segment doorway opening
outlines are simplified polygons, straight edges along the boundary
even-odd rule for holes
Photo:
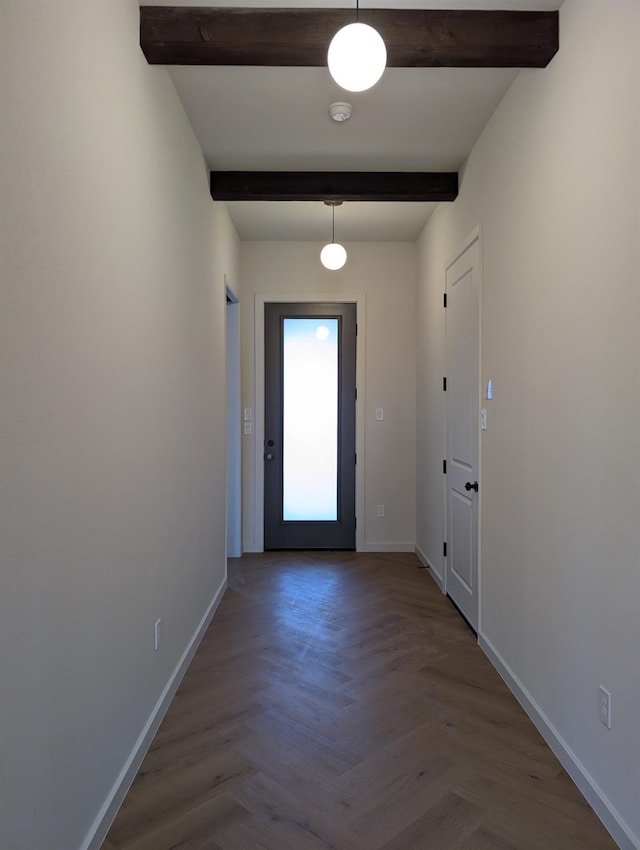
[[[227,428],[226,523],[226,557],[240,557],[242,553],[241,512],[241,436],[240,432],[241,410],[241,371],[240,334],[240,306],[238,298],[225,280],[226,300],[226,344]]]

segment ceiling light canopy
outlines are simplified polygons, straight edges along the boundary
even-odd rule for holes
[[[386,46],[380,34],[372,26],[358,22],[359,4],[356,0],[356,22],[341,28],[332,39],[328,51],[328,65],[331,75],[337,84],[348,91],[355,92],[365,91],[377,83],[385,70],[387,58]]]
[[[345,248],[339,243],[335,243],[335,207],[341,205],[343,201],[324,201],[325,204],[332,207],[332,240],[322,248],[320,255],[322,265],[329,270],[339,270],[345,265],[347,258],[347,253]]]

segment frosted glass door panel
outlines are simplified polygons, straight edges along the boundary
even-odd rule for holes
[[[338,318],[285,318],[283,330],[283,520],[288,521],[337,521],[338,431]]]

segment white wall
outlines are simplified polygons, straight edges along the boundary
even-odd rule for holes
[[[254,339],[254,304],[256,296],[290,295],[292,302],[298,297],[313,295],[328,301],[334,296],[348,300],[362,295],[366,304],[366,321],[359,315],[358,354],[365,386],[358,385],[358,415],[364,447],[364,460],[359,453],[359,484],[363,515],[358,516],[359,548],[384,549],[413,548],[415,529],[415,335],[416,251],[414,243],[347,243],[348,261],[342,270],[330,273],[319,262],[320,243],[284,243],[248,242],[241,245],[240,260],[242,288],[243,407],[256,407],[256,385]],[[243,437],[243,530],[245,551],[260,551],[262,547],[260,495],[254,474],[257,454],[259,463],[263,452],[254,437]],[[376,518],[377,504],[385,504],[385,518]],[[375,421],[375,409],[384,408],[384,421]],[[257,409],[254,414],[259,422],[265,411]]]
[[[439,551],[443,529],[441,389],[443,354],[443,267],[475,225],[482,225],[484,257],[483,380],[494,379],[494,400],[488,402],[488,429],[482,436],[481,641],[568,763],[623,847],[640,846],[640,737],[637,730],[640,713],[640,520],[640,386],[640,298],[639,61],[640,3],[631,1],[565,0],[560,15],[560,51],[547,70],[521,72],[478,141],[462,175],[460,196],[453,205],[439,205],[419,241],[418,470],[418,545],[441,575],[443,567]],[[602,682],[613,694],[613,726],[609,732],[598,720],[597,687]]]
[[[224,539],[225,469],[224,273],[236,280],[237,238],[224,208],[210,202],[206,165],[165,69],[149,67],[138,47],[138,7],[134,0],[64,0],[5,0],[0,7],[1,152],[2,394],[2,538],[0,580],[0,740],[0,846],[5,850],[73,850],[85,845],[96,818],[208,606],[225,581]],[[165,622],[162,646],[153,652],[153,625],[158,616]]]

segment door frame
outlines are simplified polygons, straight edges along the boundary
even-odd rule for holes
[[[254,422],[254,523],[255,535],[253,551],[264,552],[264,461],[263,457],[265,397],[264,304],[271,302],[287,302],[296,303],[321,302],[354,303],[356,307],[356,318],[358,329],[356,349],[356,385],[357,389],[356,412],[356,452],[359,460],[356,466],[356,496],[355,500],[356,522],[356,551],[362,551],[364,546],[364,473],[365,425],[363,412],[365,408],[365,356],[366,334],[366,296],[363,292],[350,295],[321,292],[303,293],[288,293],[258,294],[254,295],[254,384],[255,413]]]
[[[242,553],[242,534],[241,521],[242,513],[241,432],[241,354],[240,331],[240,307],[239,298],[224,275],[226,303],[225,322],[226,344],[226,408],[227,412],[226,459],[226,557],[240,557]]]
[[[481,418],[480,414],[483,402],[483,320],[483,264],[482,225],[477,225],[445,263],[443,269],[443,290],[446,294],[446,272],[476,241],[478,249],[478,274],[477,278],[478,288],[478,313],[476,317],[478,333],[477,363],[478,367],[478,417],[477,450],[479,491],[477,495],[478,524],[477,541],[477,560],[478,568],[477,579],[478,615],[477,634],[480,635],[482,626],[482,505],[483,501],[482,450],[482,443],[480,426]],[[442,420],[443,424],[442,435],[443,458],[448,458],[448,446],[447,442],[448,426],[447,395],[442,392]],[[443,541],[447,541],[448,514],[447,485],[446,475],[443,475]],[[443,375],[447,375],[448,365],[446,359],[447,326],[445,309],[443,319],[444,330],[443,337]],[[447,595],[448,557],[443,555],[442,592]]]

